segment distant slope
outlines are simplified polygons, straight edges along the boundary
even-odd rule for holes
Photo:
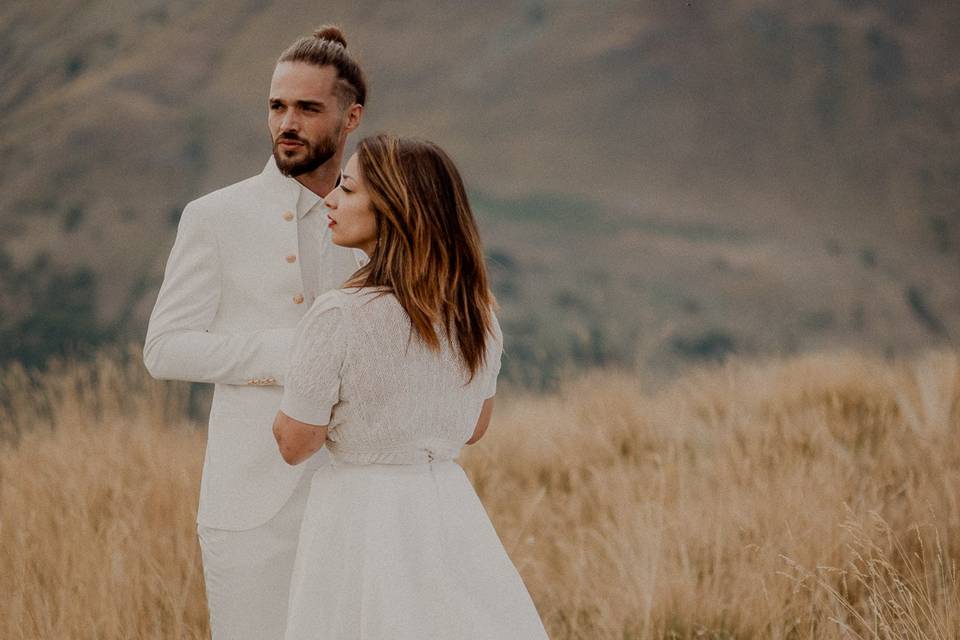
[[[258,172],[268,154],[263,102],[274,60],[285,45],[320,22],[340,22],[370,75],[372,92],[361,134],[383,130],[435,138],[458,159],[474,193],[513,343],[512,375],[540,382],[568,364],[639,361],[659,367],[733,351],[801,350],[823,345],[859,345],[897,352],[956,338],[960,329],[960,132],[960,9],[956,3],[901,0],[819,0],[808,3],[609,2],[601,5],[561,2],[463,4],[356,2],[321,9],[313,2],[219,1],[119,4],[104,1],[6,4],[0,11],[0,147],[0,357],[40,358],[65,346],[141,337],[182,204],[204,192]]]

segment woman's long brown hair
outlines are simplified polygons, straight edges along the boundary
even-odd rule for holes
[[[496,302],[489,288],[480,239],[462,180],[453,162],[443,150],[431,142],[378,134],[361,140],[357,148],[360,178],[367,188],[377,223],[377,245],[368,263],[352,275],[345,286],[382,287],[389,289],[409,315],[413,331],[433,350],[440,350],[440,339],[435,327],[444,327],[446,339],[456,347],[472,378],[485,361],[486,341],[492,330],[491,311]]]

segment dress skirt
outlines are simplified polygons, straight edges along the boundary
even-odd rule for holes
[[[393,465],[378,464],[362,465],[338,464],[318,469],[312,481],[291,582],[286,640],[531,640],[548,638],[519,573],[511,562],[466,474],[455,460],[421,464]]]

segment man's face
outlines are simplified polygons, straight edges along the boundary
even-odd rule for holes
[[[313,171],[336,155],[346,139],[344,110],[340,108],[335,90],[336,70],[331,66],[320,67],[302,62],[283,62],[278,64],[273,75],[270,89],[268,125],[273,143],[273,153],[278,167],[283,174],[294,177]]]

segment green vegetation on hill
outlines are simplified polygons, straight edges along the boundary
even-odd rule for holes
[[[39,255],[27,269],[17,269],[6,254],[0,253],[0,296],[4,301],[7,310],[0,318],[0,364],[15,360],[30,368],[43,367],[52,356],[90,357],[102,345],[114,338],[111,328],[102,326],[97,320],[97,279],[91,270],[81,267],[70,270],[53,269],[45,257]],[[18,309],[21,313],[10,313]]]

